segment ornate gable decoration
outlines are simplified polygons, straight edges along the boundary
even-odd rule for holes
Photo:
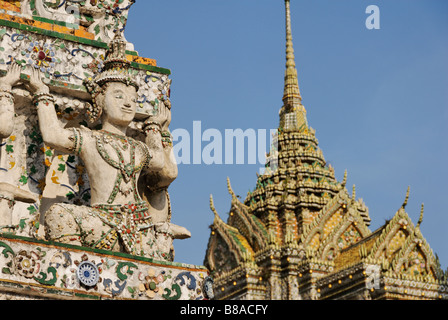
[[[318,259],[333,261],[341,251],[355,244],[372,233],[367,226],[363,216],[363,212],[358,209],[360,203],[355,201],[356,193],[350,198],[346,189],[344,188],[326,205],[312,223],[306,226],[301,238],[303,246],[316,252]]]
[[[267,245],[268,234],[266,229],[262,222],[248,210],[247,206],[240,202],[236,195],[232,189],[229,178],[228,177],[227,182],[229,192],[232,197],[232,202],[231,209],[229,215],[228,225],[235,227],[238,229],[251,245],[255,252],[262,249]]]
[[[207,255],[204,264],[213,271],[222,272],[228,270],[229,261],[234,261],[234,267],[239,266],[256,266],[254,259],[254,252],[251,246],[245,237],[240,233],[238,229],[227,224],[221,219],[214,206],[212,195],[210,198],[210,207],[215,216],[213,224],[211,227],[212,231],[207,250]],[[226,255],[221,254],[222,251],[227,251]]]
[[[424,280],[435,280],[439,279],[443,273],[431,248],[421,233],[420,226],[422,222],[424,209],[423,204],[421,211],[420,218],[416,226],[414,225],[405,210],[404,204],[397,212],[395,216],[387,223],[382,232],[374,244],[372,249],[367,259],[374,261],[382,261],[383,267],[390,275],[397,275]]]

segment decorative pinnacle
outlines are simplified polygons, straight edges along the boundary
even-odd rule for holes
[[[424,210],[424,203],[422,203],[420,215],[418,222],[416,227],[419,228],[423,220]]]
[[[299,88],[297,71],[295,61],[292,32],[291,25],[291,21],[290,0],[285,0],[286,14],[286,65],[285,80],[283,101],[285,106],[289,106],[291,107],[297,104],[300,104],[302,99]]]
[[[347,170],[345,170],[344,175],[344,177],[342,183],[341,183],[343,187],[345,187],[347,182],[347,174],[348,176]]]
[[[213,197],[214,196],[210,195],[210,208],[214,214],[214,221],[212,227],[219,229],[229,230],[233,232],[239,233],[239,231],[238,229],[227,224],[222,220],[217,211],[215,208],[214,203]]]
[[[408,186],[405,199],[403,204],[402,207],[404,210],[405,208],[408,203],[410,192],[410,186]]]
[[[353,186],[352,199],[352,203],[355,203],[356,201],[356,187],[354,184]]]
[[[214,203],[213,197],[214,196],[210,195],[210,208],[215,215],[216,216],[214,217],[219,216],[215,208]]]
[[[233,190],[231,186],[230,179],[231,178],[227,177],[227,185],[229,194],[233,197],[231,198],[236,198],[236,195]]]
[[[216,209],[215,208],[213,197],[214,196],[210,195],[210,208],[214,214],[214,220],[213,224],[215,227],[224,223],[220,217]]]

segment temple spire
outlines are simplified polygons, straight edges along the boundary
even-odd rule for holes
[[[291,24],[291,19],[290,0],[285,0],[286,16],[286,67],[284,83],[283,106],[280,111],[280,128],[285,131],[296,131],[303,132],[308,130],[308,125],[305,108],[302,104],[302,99],[298,83],[298,75],[296,67]]]
[[[291,25],[291,21],[290,0],[285,0],[286,12],[286,68],[285,77],[284,92],[283,101],[285,106],[290,107],[295,106],[300,103],[302,99],[299,88],[298,82],[298,78],[295,60],[293,44],[292,30]]]

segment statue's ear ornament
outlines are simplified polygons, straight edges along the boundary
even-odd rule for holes
[[[85,106],[87,111],[88,119],[90,123],[94,123],[98,121],[101,118],[102,112],[103,111],[101,107],[99,107],[96,103],[90,104],[91,103],[86,103]]]
[[[94,82],[92,78],[89,78],[84,80],[84,84],[87,89],[87,91],[91,94],[92,98],[92,104],[88,103],[85,104],[88,117],[88,119],[90,123],[94,123],[99,120],[102,114],[102,107],[98,106],[96,100],[97,96],[102,92],[102,88],[95,82]]]

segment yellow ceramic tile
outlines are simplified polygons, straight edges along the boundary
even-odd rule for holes
[[[4,1],[0,0],[0,8],[5,10],[17,12],[21,12],[21,6],[20,1]]]

